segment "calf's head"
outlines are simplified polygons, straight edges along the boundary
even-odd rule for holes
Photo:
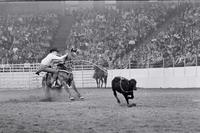
[[[130,79],[129,82],[129,90],[137,90],[136,84],[137,84],[136,80],[134,79]]]

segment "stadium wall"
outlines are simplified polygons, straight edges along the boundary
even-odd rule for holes
[[[111,82],[114,77],[119,75],[125,77],[129,79],[131,78],[135,78],[136,79],[138,83],[137,85],[138,87],[149,88],[196,88],[200,87],[200,67],[198,66],[195,66],[191,67],[184,67],[164,68],[157,68],[137,69],[131,69],[111,70],[109,71],[108,86],[111,86]]]
[[[134,78],[138,81],[137,87],[148,88],[196,88],[200,87],[200,67],[198,66],[194,66],[192,67],[186,67],[164,68],[157,68],[135,69],[124,69],[108,70],[108,82],[107,87],[111,87],[111,83],[112,79],[116,76],[122,76],[129,79]],[[34,72],[1,72],[0,75],[0,89],[16,89],[21,88],[26,89],[39,88],[41,87],[41,83],[42,75],[40,76],[35,75]],[[94,70],[79,70],[73,72],[75,81],[78,88],[86,88],[90,87],[92,88],[96,87],[96,83],[94,79],[93,78]]]

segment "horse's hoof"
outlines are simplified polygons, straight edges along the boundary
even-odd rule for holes
[[[75,100],[74,97],[70,97],[71,102],[72,101]]]
[[[85,98],[82,96],[80,96],[80,99],[83,100]]]

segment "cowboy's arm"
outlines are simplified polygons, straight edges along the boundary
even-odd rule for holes
[[[60,57],[55,55],[52,56],[52,60],[63,60],[69,55],[67,54],[64,55]]]

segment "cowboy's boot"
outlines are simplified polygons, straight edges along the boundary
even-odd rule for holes
[[[39,75],[40,71],[37,71],[35,74]]]

